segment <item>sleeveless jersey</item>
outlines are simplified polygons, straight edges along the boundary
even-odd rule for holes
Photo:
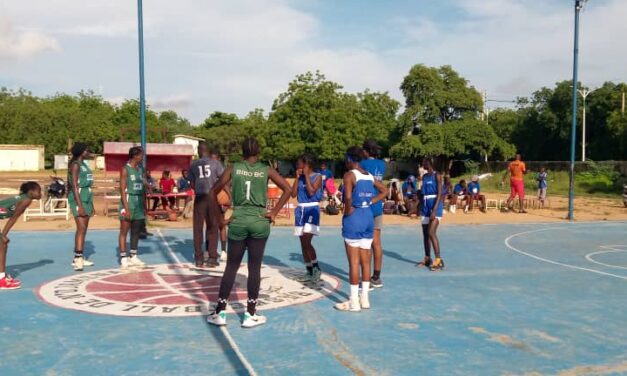
[[[354,168],[351,172],[355,175],[356,182],[353,188],[352,195],[352,206],[356,208],[366,208],[370,207],[372,199],[374,195],[374,177],[369,174],[364,174]]]
[[[0,200],[0,218],[8,218],[13,216],[15,212],[16,206],[19,202],[27,198],[27,194],[23,194],[21,195],[13,196]]]
[[[124,168],[126,169],[127,173],[127,184],[126,193],[130,195],[143,195],[145,190],[144,184],[142,176],[142,172],[141,168],[137,167],[138,168],[134,168],[129,164],[127,163]]]
[[[267,202],[268,176],[268,166],[262,163],[258,162],[252,165],[244,161],[233,165],[232,176],[232,197],[234,208],[243,207],[257,207],[265,209]]]
[[[438,191],[437,182],[437,172],[434,171],[432,174],[428,174],[428,173],[423,175],[422,183],[422,193],[424,196],[428,196],[437,195],[437,189]]]
[[[93,183],[93,173],[86,162],[81,163],[77,161],[73,161],[71,165],[76,164],[80,165],[79,166],[78,184],[79,192],[82,201],[88,201],[92,197],[90,188],[92,187]],[[68,170],[68,198],[74,199],[72,174],[71,167]]]
[[[297,197],[298,203],[311,203],[320,202],[322,198],[323,193],[322,189],[322,185],[312,196],[309,196],[306,186],[305,178],[304,176],[300,176],[298,184]],[[310,175],[310,182],[313,184],[316,180],[320,178],[321,175],[318,173],[314,173]]]
[[[381,182],[385,173],[386,166],[384,161],[380,159],[371,158],[364,160],[360,163],[362,168],[372,175],[376,180]],[[372,205],[371,208],[374,216],[377,217],[383,214],[383,200],[377,203]],[[378,194],[378,190],[374,188],[373,192],[374,196]]]

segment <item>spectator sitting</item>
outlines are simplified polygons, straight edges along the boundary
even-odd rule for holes
[[[155,179],[151,176],[151,172],[150,170],[146,170],[146,183],[148,187],[148,193],[156,193],[158,186],[157,188],[157,183]],[[158,198],[152,198],[152,208],[153,212],[157,208],[159,200]]]
[[[416,197],[417,191],[416,179],[413,175],[409,175],[405,182],[402,185],[402,189],[403,199],[408,200]]]
[[[341,201],[340,197],[340,193],[338,190],[335,185],[335,182],[333,178],[326,178],[326,180],[323,176],[324,182],[324,190],[326,191],[328,200],[334,202],[336,206],[340,207]]]
[[[446,175],[445,175],[443,179],[442,194],[442,202],[446,204],[446,200],[451,200],[452,196],[452,184],[450,178],[450,176]]]
[[[463,179],[453,187],[453,193],[450,202],[450,212],[454,214],[456,210],[456,206],[458,201],[461,203],[465,200],[467,201],[467,188],[466,181]],[[465,210],[468,209],[466,205]]]
[[[407,209],[406,209],[401,188],[399,187],[399,183],[398,179],[393,179],[390,183],[389,189],[388,200],[394,201],[395,213],[406,213]]]
[[[546,197],[548,184],[547,186],[547,173],[544,167],[541,167],[539,172],[536,177],[536,179],[538,182],[538,198],[540,202],[541,208],[544,208]]]
[[[166,195],[172,193],[176,183],[171,177],[169,171],[165,170],[162,174],[162,176],[159,182],[159,186],[161,190],[162,194]],[[163,197],[162,202],[163,208],[167,210],[167,207],[174,208],[175,201],[174,197]],[[156,209],[156,205],[153,209],[154,210]]]
[[[468,185],[468,205],[465,207],[472,211],[473,209],[473,202],[477,199],[480,203],[480,210],[485,213],[486,211],[486,200],[485,195],[480,193],[480,188],[479,179],[477,175],[472,177],[472,181]]]
[[[193,198],[193,193],[191,187],[191,182],[188,175],[188,171],[184,169],[182,172],[182,176],[177,180],[177,184],[178,192],[183,193],[188,193],[188,195],[184,197],[186,207],[189,201],[190,203],[192,196]],[[177,200],[177,206],[179,206],[180,200],[179,202],[180,196]]]

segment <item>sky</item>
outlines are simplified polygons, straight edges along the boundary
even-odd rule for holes
[[[403,103],[399,85],[412,66],[421,63],[431,66],[450,65],[490,99],[507,100],[529,95],[535,90],[572,77],[573,17],[574,0],[176,0],[144,0],[145,68],[147,101],[155,111],[174,110],[197,125],[213,111],[231,112],[243,116],[255,108],[270,109],[273,101],[296,75],[311,70],[318,70],[350,92],[385,91]],[[12,89],[23,88],[41,96],[90,90],[115,103],[138,97],[137,2],[132,0],[0,0],[0,85]],[[627,0],[590,0],[581,16],[580,79],[587,87],[596,87],[607,81],[627,81]],[[498,106],[497,102],[489,102],[490,107]]]

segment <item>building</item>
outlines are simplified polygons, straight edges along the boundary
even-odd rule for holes
[[[146,145],[147,151],[147,169],[153,171],[161,171],[168,170],[174,172],[177,176],[181,170],[189,168],[191,164],[194,153],[193,146],[189,144],[176,144],[150,143]],[[129,161],[128,153],[130,148],[139,144],[127,142],[104,142],[105,172],[107,173],[112,172],[116,173]]]
[[[13,171],[39,171],[45,169],[45,161],[44,157],[45,147],[42,145],[0,145],[0,171],[4,172]]]
[[[199,142],[204,141],[204,139],[186,135],[175,135],[174,138],[174,144],[183,145],[192,145],[193,149],[194,155],[198,155],[198,148]]]

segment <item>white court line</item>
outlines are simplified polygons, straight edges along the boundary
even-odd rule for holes
[[[585,271],[598,274],[617,278],[627,280],[627,276],[623,276],[615,274],[573,265],[563,263],[555,261],[531,254],[513,247],[510,243],[511,240],[522,235],[525,235],[544,231],[555,230],[560,230],[565,229],[560,227],[552,227],[543,229],[527,231],[514,234],[505,239],[504,244],[510,249],[518,253],[535,259],[544,262],[565,267],[568,268],[581,271]]]
[[[243,354],[226,327],[227,326],[219,326],[220,330],[227,340],[227,341],[250,376],[256,376],[258,375],[252,366],[252,365]],[[168,252],[172,258],[179,265],[183,265],[183,264],[173,251],[169,244],[160,230],[161,229],[157,229],[157,233],[158,233]]]
[[[610,253],[627,252],[627,249],[618,249],[614,247],[627,247],[626,245],[608,245],[599,247],[605,250],[603,250],[590,253],[585,256],[586,259],[591,262],[600,265],[612,268],[627,270],[627,267],[616,265],[609,264],[594,260],[592,256],[600,254]]]

